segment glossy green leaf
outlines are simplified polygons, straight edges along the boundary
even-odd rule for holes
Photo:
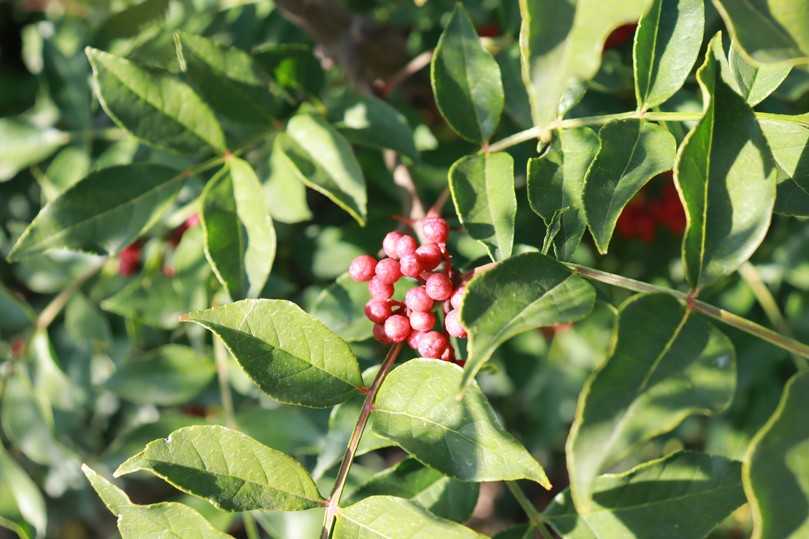
[[[323,502],[316,486],[304,468],[296,461],[283,453],[265,446],[246,435],[237,431],[218,426],[190,426],[173,432],[168,438],[155,440],[147,445],[145,449],[122,464],[115,472],[116,477],[141,470],[150,472],[183,491],[206,499],[219,508],[230,511],[244,511],[258,509],[296,511],[319,506]]]
[[[576,416],[567,441],[567,460],[573,500],[581,513],[586,514],[594,508],[593,490],[599,474],[648,440],[672,430],[690,415],[697,413],[707,415],[719,412],[729,405],[735,391],[735,354],[730,340],[700,317],[692,314],[670,296],[662,294],[636,295],[621,306],[616,344],[612,356],[591,375],[580,395]]]
[[[755,106],[775,91],[789,74],[792,68],[787,64],[750,64],[739,51],[737,46],[733,45],[729,50],[728,61],[733,80],[733,85],[750,106]]]
[[[316,407],[332,406],[350,397],[362,383],[356,358],[347,344],[324,325],[291,302],[280,300],[244,300],[238,302],[188,315],[188,319],[205,327],[220,337],[244,370],[263,391],[280,402]]]
[[[154,224],[171,205],[186,177],[172,169],[160,165],[146,164],[134,164],[107,168],[92,173],[43,208],[17,241],[9,255],[10,260],[56,248],[65,248],[105,254],[115,254],[131,243],[144,231]]]
[[[436,470],[423,465],[413,458],[407,458],[394,466],[377,473],[357,488],[343,505],[349,505],[354,501],[377,495],[390,495],[411,500],[437,516],[464,523],[471,515],[478,500],[479,487],[477,483],[463,482],[445,476]]]
[[[435,49],[431,64],[431,79],[433,91],[438,109],[451,128],[462,137],[474,143],[486,142],[497,128],[504,105],[504,94],[499,65],[481,44],[476,30],[462,5],[458,3]]]
[[[235,299],[259,296],[269,276],[275,258],[276,244],[275,230],[265,200],[263,189],[252,167],[240,158],[231,157],[221,172],[207,184],[203,193],[201,219],[205,236],[205,253],[217,278],[231,297]]]
[[[774,0],[713,0],[714,5],[724,21],[735,41],[740,44],[744,52],[756,63],[775,63],[804,64],[809,63],[809,4],[803,0],[792,1]]]
[[[21,170],[43,160],[69,141],[70,135],[57,129],[51,128],[40,128],[21,118],[0,118],[0,182],[10,180]]]
[[[45,501],[37,486],[19,465],[12,458],[6,451],[0,444],[0,501],[0,528],[5,527],[17,532],[22,539],[35,536],[44,537],[46,529],[47,518]]]
[[[470,236],[482,242],[493,260],[502,260],[511,256],[514,240],[514,233],[517,204],[514,186],[514,163],[512,157],[504,151],[492,154],[470,155],[460,159],[453,164],[448,175],[450,191],[457,215]]]
[[[117,369],[104,385],[112,392],[132,402],[144,404],[167,405],[182,404],[188,401],[201,391],[212,379],[215,373],[214,361],[210,356],[198,353],[191,348],[179,345],[166,345],[150,353],[145,358],[133,358]]]
[[[553,259],[537,253],[527,253],[510,258],[475,277],[468,283],[461,307],[461,319],[469,334],[469,354],[464,371],[463,384],[469,383],[499,345],[517,334],[544,326],[576,321],[584,317],[592,310],[596,293],[590,284]]]
[[[531,107],[522,76],[519,45],[515,43],[498,53],[496,58],[500,67],[504,90],[504,112],[515,124],[524,129],[532,128]]]
[[[523,77],[529,94],[534,122],[538,126],[545,127],[558,117],[561,101],[570,86],[579,81],[587,81],[597,73],[601,60],[602,46],[610,31],[621,25],[636,22],[646,11],[652,0],[580,0],[573,2],[566,0],[520,0],[522,23],[520,38]]]
[[[777,168],[765,138],[752,110],[722,79],[720,72],[721,36],[717,35],[707,49],[705,61],[697,74],[703,97],[703,117],[689,133],[680,147],[674,175],[687,216],[687,223],[682,249],[687,278],[693,288],[700,289],[733,272],[751,256],[768,231],[775,199]]]
[[[270,79],[261,66],[247,53],[235,47],[226,46],[204,37],[182,32],[176,36],[178,57],[193,86],[213,109],[237,122],[252,124],[268,124],[274,119],[276,97],[271,94],[269,87]]]
[[[437,517],[412,501],[391,496],[372,496],[348,507],[339,510],[332,538],[337,539],[392,539],[406,537],[416,537],[450,539],[479,539],[484,537],[472,530],[452,521]]]
[[[160,539],[170,537],[179,537],[191,539],[233,539],[230,535],[218,531],[198,512],[181,503],[169,502],[146,505],[133,504],[122,490],[86,465],[83,465],[82,470],[93,488],[106,506],[117,518],[118,529],[123,539]]]
[[[638,120],[622,120],[606,124],[599,132],[599,149],[588,170],[584,182],[583,202],[588,226],[600,253],[606,253],[618,219],[624,208],[646,183],[659,174],[672,168],[676,152],[676,140],[664,127]]]
[[[415,160],[419,157],[415,146],[413,133],[405,117],[395,108],[384,101],[372,96],[364,96],[345,93],[328,103],[329,113],[329,118],[335,127],[350,141],[356,144],[377,148],[391,149]]]
[[[638,107],[645,110],[662,104],[683,86],[697,59],[702,44],[705,18],[704,0],[654,0],[648,11],[640,20],[636,31],[633,52],[634,61],[635,91]]]
[[[313,115],[300,114],[293,117],[288,123],[286,133],[278,136],[276,148],[283,152],[295,168],[298,179],[307,186],[321,193],[347,212],[361,225],[365,225],[367,198],[365,182],[362,170],[350,145],[338,131],[323,120]]]
[[[778,165],[803,191],[809,191],[809,113],[798,116],[791,116],[771,115],[761,120],[760,124],[767,142]]]
[[[378,393],[372,415],[374,432],[391,439],[417,459],[447,475],[465,481],[485,481],[527,479],[534,481],[549,489],[551,485],[541,466],[527,450],[505,429],[476,383],[469,384],[459,400],[459,389],[463,374],[462,370],[451,363],[419,358],[411,360],[392,371]]]
[[[294,164],[284,155],[283,151],[276,146],[259,169],[259,175],[264,178],[263,185],[267,205],[274,220],[285,223],[294,223],[311,220],[313,216],[307,202],[305,185],[300,181]]]
[[[342,275],[331,285],[323,290],[312,305],[312,314],[343,339],[349,342],[366,340],[372,336],[372,324],[363,313],[364,306],[371,298],[366,283],[354,281],[347,273]]]
[[[752,538],[757,539],[799,539],[809,534],[809,450],[809,425],[805,416],[809,401],[809,372],[803,371],[790,379],[785,388],[777,409],[753,439],[744,458],[743,467],[744,488],[752,509],[754,528]]]
[[[103,46],[117,39],[123,39],[135,36],[153,23],[165,18],[170,4],[170,0],[144,0],[112,14],[101,23],[96,31],[93,42],[98,46]]]
[[[220,153],[226,149],[224,134],[215,117],[208,106],[191,87],[171,73],[139,65],[127,60],[96,49],[88,48],[86,52],[92,66],[96,93],[105,111],[117,124],[148,144],[185,153],[198,153],[202,146]]]
[[[745,501],[742,489],[739,463],[722,457],[693,452],[678,452],[660,459],[645,463],[623,473],[601,475],[594,481],[593,506],[588,512],[577,511],[570,498],[569,490],[560,493],[543,514],[563,539],[630,538],[681,539],[702,539]]]
[[[558,231],[553,240],[554,251],[558,259],[569,260],[578,246],[587,225],[582,199],[586,173],[599,148],[599,140],[595,131],[588,127],[560,130],[543,157],[529,159],[527,167],[527,188],[529,204],[534,212],[541,217],[547,228],[551,227],[554,221],[554,216],[558,215]]]

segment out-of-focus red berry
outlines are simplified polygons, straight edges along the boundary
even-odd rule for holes
[[[402,274],[409,277],[416,278],[420,275],[423,270],[421,262],[416,254],[408,254],[400,257],[400,270]]]
[[[656,203],[653,209],[653,213],[657,220],[671,232],[676,235],[680,235],[684,232],[686,224],[686,218],[679,195],[672,181],[664,186],[661,197]]]
[[[404,235],[396,231],[392,231],[387,234],[383,240],[383,250],[386,256],[394,259],[398,259],[397,248],[398,240]]]
[[[386,336],[393,342],[403,342],[409,337],[412,329],[408,318],[399,314],[394,314],[385,320],[384,329]]]
[[[21,338],[18,338],[13,340],[11,344],[11,353],[14,358],[20,358],[24,354],[26,346],[25,340]]]
[[[418,351],[421,356],[427,358],[439,359],[448,346],[448,339],[444,334],[437,331],[431,331],[419,337],[418,344]]]
[[[497,37],[501,32],[499,25],[494,23],[482,25],[477,28],[477,32],[480,37],[488,37],[490,38]]]
[[[368,283],[368,289],[372,297],[376,299],[388,299],[394,294],[394,286],[382,281],[377,277],[373,277]]]
[[[463,286],[459,286],[454,292],[450,299],[451,305],[454,309],[459,309],[465,292],[465,288]]]
[[[436,322],[436,318],[434,314],[430,312],[414,311],[410,313],[409,319],[411,327],[415,330],[421,332],[432,330]]]
[[[433,308],[434,302],[432,298],[428,294],[424,286],[419,286],[411,289],[405,294],[405,303],[408,309],[418,312],[428,312]]]
[[[167,240],[169,244],[175,247],[179,244],[183,236],[187,230],[196,226],[200,223],[200,219],[199,214],[195,213],[190,216],[181,224],[172,230],[169,234]]]
[[[417,248],[415,253],[421,264],[423,270],[429,271],[434,269],[442,262],[443,254],[439,246],[433,243],[429,243],[421,246]]]
[[[437,217],[428,217],[421,221],[422,232],[426,240],[429,242],[441,244],[442,243],[446,243],[449,233],[449,227],[447,223],[443,218]]]
[[[614,29],[609,35],[605,41],[603,49],[606,50],[618,47],[628,41],[633,39],[635,31],[637,27],[637,23],[632,23],[620,26]]]
[[[453,287],[449,278],[444,273],[435,273],[426,278],[425,289],[428,296],[437,301],[443,301],[449,299],[453,292]]]
[[[460,338],[465,338],[467,335],[466,331],[460,321],[459,311],[454,309],[446,313],[445,322],[445,328],[450,335]]]
[[[142,251],[142,241],[138,240],[124,248],[119,255],[119,268],[118,273],[122,276],[130,276],[136,273],[140,267],[140,262]]]
[[[391,305],[388,300],[380,299],[372,299],[365,305],[364,312],[368,319],[375,323],[383,323],[392,313]]]

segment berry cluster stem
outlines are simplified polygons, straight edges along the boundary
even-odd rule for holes
[[[346,484],[347,478],[363,433],[373,408],[373,404],[380,387],[396,361],[403,347],[403,343],[397,343],[390,348],[365,397],[360,414],[346,448],[331,495],[327,503],[322,528],[321,539],[329,539],[339,505],[340,499]]]

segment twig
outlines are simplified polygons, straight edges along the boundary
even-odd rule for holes
[[[430,64],[434,51],[430,50],[421,53],[412,59],[401,69],[394,74],[385,84],[382,91],[384,96],[388,95],[398,86],[403,82],[425,67]]]
[[[401,161],[397,153],[392,150],[385,150],[384,155],[385,164],[392,174],[394,182],[396,185],[403,189],[405,195],[402,202],[403,210],[403,214],[412,222],[419,221],[425,217],[424,205],[419,196],[414,182],[409,170]],[[415,226],[417,235],[420,234],[419,228]]]
[[[525,493],[516,481],[505,481],[507,487],[523,510],[529,520],[531,527],[537,530],[543,539],[550,539],[545,526],[546,521],[542,514],[536,509]]]
[[[359,445],[362,436],[373,408],[373,404],[378,391],[402,349],[402,343],[398,343],[390,348],[387,355],[373,381],[365,397],[360,414],[345,451],[330,498],[327,503],[323,523],[321,539],[329,539],[336,514],[339,508],[339,504],[348,476],[349,471]]]
[[[104,257],[92,265],[64,289],[41,311],[35,323],[35,329],[40,330],[47,329],[54,320],[77,291],[102,268],[108,258]]]

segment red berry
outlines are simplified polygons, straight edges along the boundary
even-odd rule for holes
[[[456,309],[460,308],[461,302],[463,298],[465,291],[465,287],[458,287],[455,291],[451,297],[450,301],[452,307]]]
[[[434,313],[428,312],[415,311],[410,313],[409,319],[411,327],[415,330],[420,331],[428,331],[434,328],[436,320]]]
[[[411,236],[407,235],[403,235],[396,241],[396,253],[400,259],[405,256],[414,254],[418,246],[418,242]]]
[[[449,278],[444,273],[434,273],[426,279],[425,288],[428,296],[437,301],[443,301],[449,299],[453,292],[453,287]]]
[[[119,274],[122,276],[130,276],[137,272],[140,266],[140,262],[142,246],[142,242],[138,240],[124,248],[119,255]]]
[[[416,249],[415,253],[421,264],[423,270],[433,270],[441,263],[442,257],[442,253],[439,246],[431,243],[432,244],[426,244],[421,246]]]
[[[388,337],[385,332],[384,326],[381,324],[375,324],[373,328],[373,335],[375,339],[379,342],[383,344],[391,344],[392,342]]]
[[[398,258],[397,250],[397,246],[398,240],[404,235],[401,233],[396,231],[392,231],[387,234],[383,240],[383,250],[386,255],[391,258]]]
[[[427,241],[435,243],[446,243],[449,232],[449,227],[447,223],[443,218],[437,217],[428,217],[422,221],[422,231],[424,236]]]
[[[411,311],[424,312],[430,311],[433,307],[433,299],[428,294],[424,286],[421,286],[410,289],[405,296],[405,304]]]
[[[411,327],[408,318],[400,314],[396,314],[389,317],[384,324],[384,330],[387,337],[394,342],[401,342],[407,340],[411,333]]]
[[[409,254],[401,257],[400,262],[400,270],[402,274],[409,277],[416,278],[422,273],[423,268],[417,255],[415,254]]]
[[[450,335],[460,338],[465,338],[467,335],[466,331],[460,321],[459,311],[455,309],[446,314],[445,321],[445,328]]]
[[[388,299],[394,294],[394,286],[391,284],[385,283],[377,277],[373,277],[368,284],[368,289],[373,299]]]
[[[633,38],[637,26],[634,22],[630,24],[625,24],[614,29],[609,35],[605,41],[603,48],[605,50],[618,47],[619,46]]]
[[[418,343],[418,351],[421,356],[427,358],[432,358],[439,359],[448,346],[448,340],[445,335],[436,331],[430,331],[419,338]]]
[[[392,313],[391,305],[388,300],[380,299],[373,299],[365,305],[364,311],[367,318],[373,322],[380,324],[384,322]]]
[[[401,272],[399,262],[391,258],[384,258],[377,263],[375,270],[376,278],[387,284],[393,284],[401,278]]]
[[[414,350],[418,350],[418,343],[422,336],[426,335],[426,333],[414,330],[409,337],[407,342],[409,347]]]
[[[376,259],[368,255],[360,255],[353,260],[349,266],[348,273],[353,280],[362,282],[371,280],[374,276],[377,263]]]
[[[454,349],[450,346],[449,345],[441,356],[441,359],[444,361],[454,362],[455,360],[455,353]]]

